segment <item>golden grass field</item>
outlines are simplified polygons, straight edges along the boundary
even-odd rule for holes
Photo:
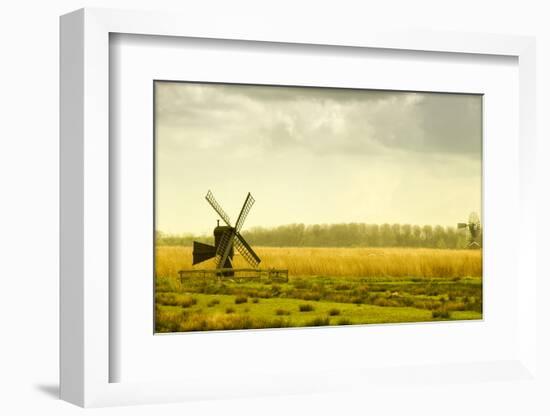
[[[214,259],[192,267],[192,248],[181,246],[158,246],[156,260],[155,328],[157,332],[169,332],[338,325],[445,320],[482,319],[482,250],[456,250],[417,248],[284,248],[258,247],[254,248],[262,260],[261,268],[289,269],[289,278],[283,282],[270,279],[240,279],[199,276],[179,278],[178,271],[188,269],[215,269]],[[234,259],[234,268],[250,268],[238,254]]]
[[[482,277],[482,259],[481,250],[455,250],[420,248],[313,248],[291,247],[285,248],[263,247],[253,247],[262,260],[260,268],[289,269],[289,276],[320,276],[379,277],[469,277]],[[192,267],[192,248],[179,246],[157,246],[156,251],[156,275],[163,277],[176,277],[179,270],[186,269],[203,269],[214,268],[213,259]],[[234,268],[249,267],[240,256],[236,255],[234,259]]]

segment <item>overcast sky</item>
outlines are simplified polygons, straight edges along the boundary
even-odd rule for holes
[[[248,191],[257,199],[243,228],[295,223],[339,223],[346,222],[427,224],[453,225],[466,219],[471,211],[481,212],[482,98],[478,95],[470,95],[335,89],[156,82],[156,200],[157,230],[169,233],[210,234],[218,216],[203,198],[210,189],[234,222]]]

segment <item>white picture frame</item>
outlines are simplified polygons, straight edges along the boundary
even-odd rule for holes
[[[508,381],[537,380],[536,282],[538,278],[536,266],[535,167],[535,43],[532,37],[456,33],[386,32],[363,30],[359,33],[310,31],[306,34],[266,22],[242,23],[237,31],[232,23],[221,20],[206,25],[203,20],[184,15],[99,9],[83,9],[61,17],[61,337],[60,341],[61,379],[61,398],[82,407],[192,400],[197,398],[236,397],[272,394],[319,392],[353,388],[358,392],[382,379],[387,383],[402,382],[406,373],[384,368],[368,371],[332,370],[321,381],[317,374],[294,374],[286,369],[263,380],[250,381],[222,376],[217,380],[195,377],[183,381],[110,382],[110,366],[117,357],[110,348],[110,308],[113,308],[109,282],[111,262],[109,249],[110,209],[110,172],[113,168],[109,150],[109,36],[114,33],[267,42],[279,42],[283,44],[330,45],[337,47],[375,48],[460,54],[504,55],[517,58],[519,69],[519,199],[520,225],[518,239],[518,269],[523,271],[517,297],[519,326],[517,355],[499,363],[483,361],[457,365],[453,363],[424,366],[419,361],[417,371],[421,380],[429,380],[444,369],[465,382],[480,382],[472,374],[483,371],[501,374]]]

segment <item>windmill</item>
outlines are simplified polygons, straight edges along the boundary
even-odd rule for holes
[[[246,241],[240,233],[245,220],[255,200],[249,192],[234,226],[231,225],[230,218],[221,207],[214,197],[210,189],[205,198],[226,225],[219,226],[219,219],[214,231],[215,246],[193,241],[193,265],[200,263],[214,257],[216,258],[216,269],[233,269],[232,261],[235,248],[242,256],[253,268],[257,268],[261,260]],[[234,272],[225,270],[222,274],[225,276],[232,276]]]
[[[463,229],[467,228],[470,234],[469,242],[467,248],[479,248],[480,246],[477,240],[480,234],[481,228],[480,219],[476,212],[472,212],[469,216],[467,223],[458,223],[457,226],[458,229]]]

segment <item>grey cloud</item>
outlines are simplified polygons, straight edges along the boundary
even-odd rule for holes
[[[157,88],[157,125],[169,128],[172,133],[162,138],[174,147],[184,147],[199,145],[220,148],[229,144],[262,148],[267,152],[299,148],[317,153],[374,154],[391,150],[412,151],[418,153],[444,153],[469,157],[481,157],[481,96],[471,95],[308,88],[180,83],[158,83]]]
[[[424,134],[424,146],[430,149],[454,153],[463,153],[479,155],[481,151],[482,125],[482,98],[478,95],[432,94],[425,94],[424,100],[419,103],[418,113],[422,115],[421,124]]]

